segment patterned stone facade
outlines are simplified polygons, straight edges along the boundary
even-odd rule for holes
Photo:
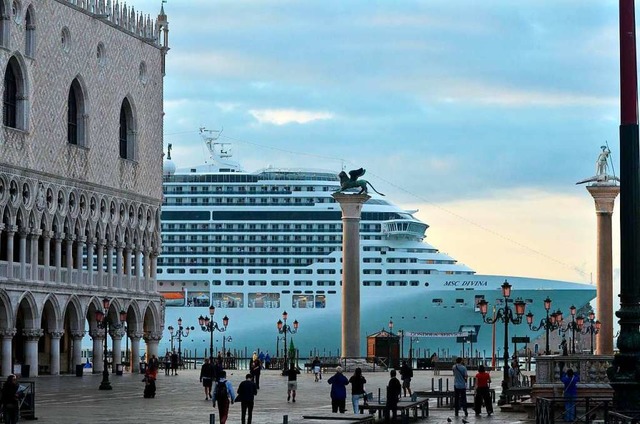
[[[131,361],[137,364],[139,334],[147,335],[147,354],[157,354],[157,341],[152,336],[162,331],[165,308],[156,289],[155,270],[160,248],[160,210],[162,191],[163,75],[168,43],[168,24],[163,9],[155,22],[131,9],[106,0],[0,0],[0,67],[6,75],[0,91],[5,99],[0,137],[0,333],[2,337],[2,375],[7,375],[15,364],[31,365],[31,375],[72,371],[81,360],[82,340],[94,333],[94,372],[101,372],[104,366],[97,316],[103,311],[113,336],[114,365],[121,362],[119,339],[125,331],[131,341]],[[9,68],[16,79],[15,126],[7,122],[7,101]],[[70,142],[71,97],[74,92],[78,110],[78,142]],[[103,298],[111,300],[108,310],[103,310]],[[120,311],[126,312],[126,321],[120,322]],[[122,149],[123,136],[126,140],[125,156]]]

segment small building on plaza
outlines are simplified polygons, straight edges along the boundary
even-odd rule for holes
[[[156,20],[121,3],[104,0],[4,0],[0,2],[0,69],[4,72],[2,125],[0,129],[0,370],[4,377],[17,365],[28,366],[31,375],[73,372],[77,364],[83,364],[82,347],[93,346],[93,372],[102,372],[105,331],[97,325],[102,312],[113,325],[109,327],[110,348],[114,364],[120,364],[125,345],[129,345],[131,363],[138,364],[141,339],[146,343],[146,354],[156,354],[163,327],[163,305],[156,286],[156,259],[160,252],[160,209],[162,194],[163,82],[168,41],[168,20],[162,9]],[[108,311],[103,308],[103,300],[108,299]]]

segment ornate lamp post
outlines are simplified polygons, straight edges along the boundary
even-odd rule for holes
[[[515,300],[514,304],[515,308],[515,312],[509,307],[508,302],[511,295],[511,285],[505,280],[502,286],[502,294],[504,298],[503,307],[498,309],[494,318],[486,318],[488,306],[488,302],[483,299],[478,304],[484,322],[488,324],[493,324],[498,321],[504,322],[504,345],[503,350],[504,368],[502,386],[502,392],[498,404],[503,405],[507,403],[507,393],[509,376],[508,375],[508,365],[509,356],[508,349],[509,345],[508,334],[508,327],[509,323],[516,325],[521,324],[526,305],[524,301],[519,298]]]
[[[559,312],[553,312],[550,316],[549,312],[551,308],[552,301],[548,296],[544,301],[544,306],[546,313],[546,318],[542,318],[538,326],[533,325],[534,318],[534,314],[530,312],[526,315],[526,319],[530,329],[534,331],[538,331],[544,328],[545,330],[546,341],[545,348],[545,355],[551,355],[549,337],[549,332],[559,328],[559,323],[562,319],[562,313],[558,311]]]
[[[594,334],[598,334],[600,330],[601,326],[601,322],[599,320],[595,321],[595,315],[593,311],[591,311],[588,316],[589,326],[583,328],[583,322],[579,322],[578,324],[581,334],[590,334],[590,352],[593,356],[594,351],[593,347],[594,339]]]
[[[171,326],[167,327],[170,332],[172,346],[173,348],[173,339],[177,337],[178,343],[178,366],[182,365],[181,349],[181,345],[182,337],[188,337],[190,331],[195,329],[193,326],[189,327],[182,327],[182,318],[178,318],[178,327],[179,328],[175,329]]]
[[[562,328],[562,320],[560,320],[560,328],[562,332],[566,332],[571,330],[572,334],[571,349],[571,354],[575,354],[575,336],[576,330],[581,331],[577,328],[582,325],[581,323],[585,319],[581,316],[576,317],[576,308],[573,304],[570,308],[570,314],[573,321],[569,322],[565,328]]]
[[[388,353],[388,364],[389,368],[392,367],[392,357],[391,359],[392,351],[392,347],[393,325],[394,325],[392,320],[390,319],[389,323],[388,324],[389,332]]]
[[[117,329],[122,328],[126,320],[127,315],[125,311],[120,311],[119,316],[119,323],[110,322],[108,315],[109,313],[110,301],[107,297],[102,300],[104,310],[97,310],[95,313],[96,323],[97,329],[105,329],[105,337],[103,355],[104,359],[103,374],[103,378],[98,390],[113,390],[109,380],[109,374],[107,365],[108,351],[107,339],[108,337],[108,328]]]
[[[277,322],[277,327],[279,334],[284,334],[284,361],[283,372],[288,369],[287,356],[288,347],[287,342],[287,333],[294,334],[297,332],[300,323],[296,320],[294,320],[293,325],[293,329],[287,323],[288,314],[285,310],[282,314],[282,320],[279,319]]]
[[[213,359],[213,334],[216,330],[220,332],[225,332],[227,328],[229,322],[229,318],[225,315],[222,320],[223,326],[224,327],[220,327],[217,322],[213,320],[214,315],[215,311],[215,308],[212,304],[209,308],[209,313],[210,317],[204,317],[201,315],[198,320],[200,326],[202,331],[210,332],[210,339],[209,356]],[[223,341],[223,352],[224,350],[224,339]]]

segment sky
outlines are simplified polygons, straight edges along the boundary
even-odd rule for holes
[[[421,1],[399,0],[169,0],[164,4],[170,30],[165,87],[164,145],[173,144],[172,158],[179,168],[199,164],[206,153],[197,128],[223,130],[219,141],[233,143],[234,157],[250,172],[266,167],[311,167],[337,171],[365,167],[367,179],[392,201],[407,209],[418,209],[417,216],[428,224],[427,241],[480,273],[514,275],[588,282],[596,279],[596,219],[593,201],[585,188],[574,183],[595,174],[595,162],[602,144],[609,143],[613,160],[611,172],[618,171],[619,85],[618,1],[613,0],[427,0]],[[614,276],[617,285],[619,270],[619,203],[614,214]],[[155,16],[160,8],[160,0],[131,0],[135,8]]]

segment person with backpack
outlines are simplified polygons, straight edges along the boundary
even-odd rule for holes
[[[213,392],[213,407],[215,408],[217,403],[220,424],[226,424],[230,404],[234,404],[235,394],[232,384],[226,378],[226,373],[224,370],[220,372],[218,381],[215,389]]]
[[[458,357],[455,364],[453,365],[454,383],[454,402],[455,416],[458,416],[460,408],[464,411],[465,417],[468,416],[466,393],[466,387],[468,376],[467,369],[462,362],[462,358]]]
[[[245,381],[241,382],[237,390],[238,398],[235,400],[239,400],[241,404],[241,420],[242,424],[252,424],[252,414],[254,403],[254,398],[257,394],[257,389],[256,385],[252,380],[252,374],[247,374]],[[245,422],[245,417],[247,418]]]
[[[403,394],[406,398],[408,391],[409,396],[412,396],[412,393],[410,385],[413,375],[413,371],[410,365],[403,359],[402,364],[400,369],[400,373],[402,382]]]

